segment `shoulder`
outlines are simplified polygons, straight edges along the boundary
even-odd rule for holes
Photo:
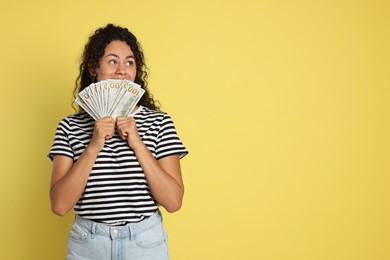
[[[64,127],[69,130],[70,128],[80,126],[89,126],[94,124],[94,119],[87,113],[83,111],[84,112],[80,112],[72,114],[62,119],[59,123],[59,128],[60,126]]]
[[[135,118],[141,120],[152,120],[161,121],[168,117],[169,118],[168,114],[164,112],[158,111],[145,107],[141,106],[136,112],[134,115]]]
[[[157,128],[159,132],[164,132],[168,129],[172,128],[173,129],[175,128],[174,123],[171,117],[166,112],[158,111],[149,108],[143,107],[141,108],[143,109],[138,109],[134,115],[134,117],[137,123],[137,126],[141,127],[153,127],[155,131]]]
[[[166,114],[165,112],[154,110],[144,106],[140,106],[137,111],[136,111],[134,115],[144,115],[142,116],[149,115],[161,115],[159,116]]]

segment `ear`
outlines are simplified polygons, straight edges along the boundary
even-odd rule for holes
[[[93,68],[93,65],[90,63],[88,66],[88,71],[91,76],[91,77],[93,80],[94,81],[96,80],[99,68]]]
[[[93,65],[90,63],[88,65],[88,71],[91,76],[96,76],[97,72]]]

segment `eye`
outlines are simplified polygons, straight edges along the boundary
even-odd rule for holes
[[[129,66],[130,66],[134,65],[134,61],[126,61],[126,65]]]
[[[114,65],[118,64],[117,63],[117,61],[115,60],[109,60],[109,62],[107,63]]]

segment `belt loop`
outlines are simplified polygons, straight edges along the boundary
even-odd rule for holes
[[[91,232],[91,239],[94,239],[94,235],[96,234],[96,230],[97,226],[95,222],[92,223]]]
[[[133,225],[129,224],[126,226],[128,226],[129,234],[129,238],[132,243],[134,240],[134,229]]]

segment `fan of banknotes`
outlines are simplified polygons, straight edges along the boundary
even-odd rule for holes
[[[118,116],[128,116],[143,95],[145,91],[140,85],[128,80],[120,80],[108,79],[96,83],[92,83],[79,93],[75,101],[90,115],[96,120],[108,116],[115,118]]]

